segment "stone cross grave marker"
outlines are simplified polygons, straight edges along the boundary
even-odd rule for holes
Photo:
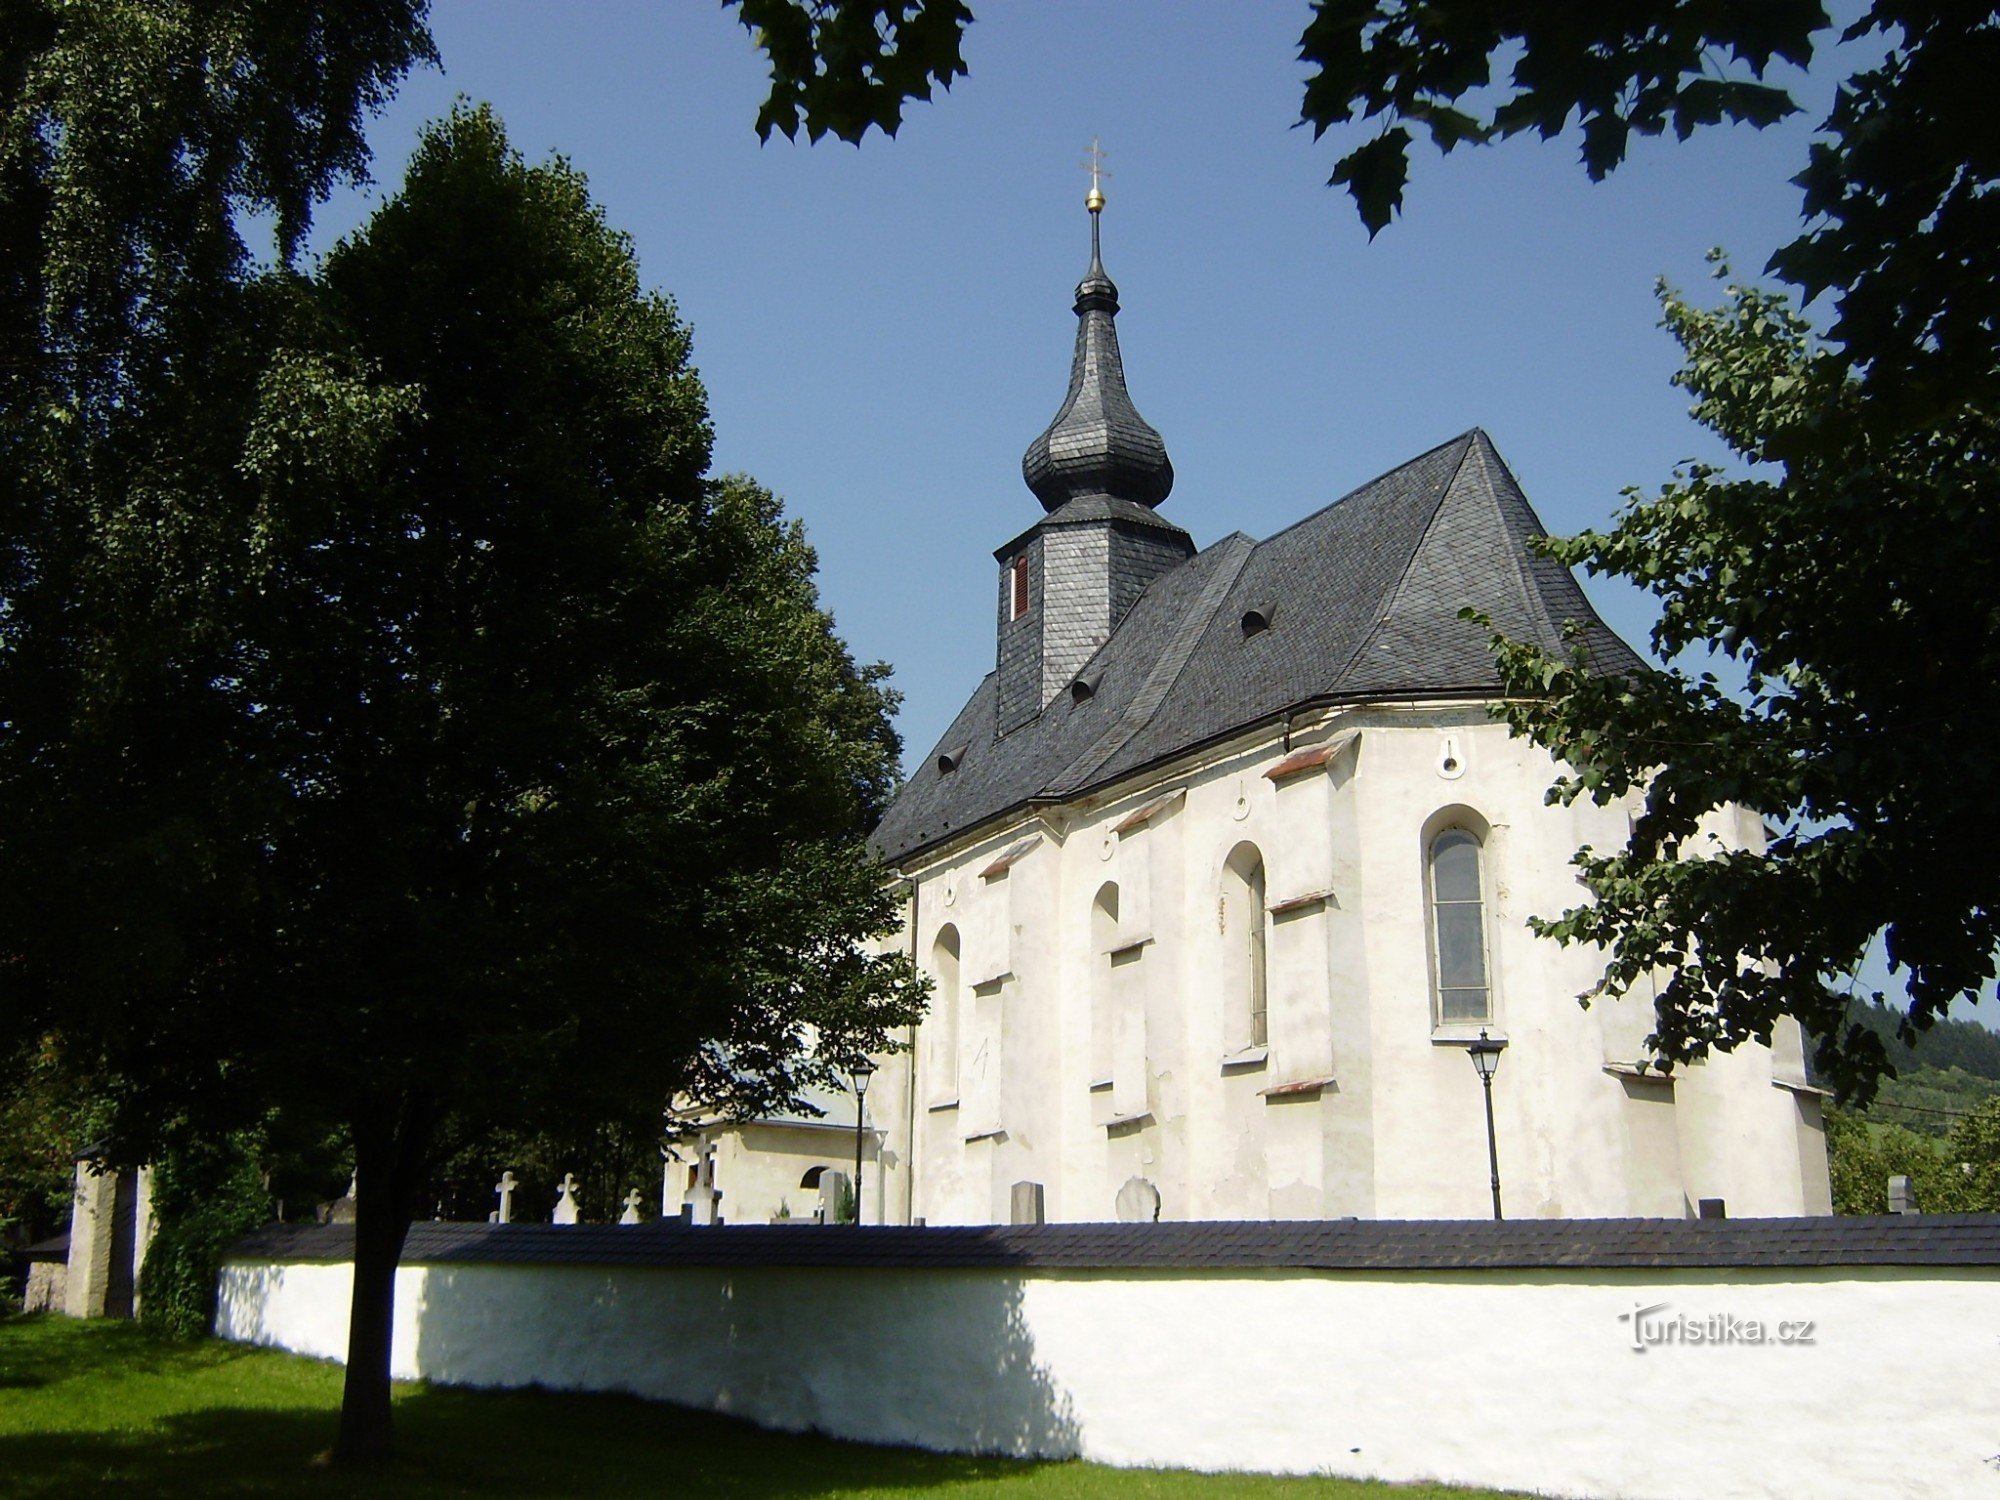
[[[513,1208],[513,1195],[519,1184],[509,1168],[504,1172],[501,1179],[495,1186],[495,1190],[498,1195],[498,1207],[495,1223],[511,1223]]]
[[[628,1192],[624,1200],[624,1212],[620,1215],[619,1223],[627,1225],[642,1223],[641,1212],[642,1195],[636,1187]]]
[[[552,1216],[552,1222],[558,1224],[575,1224],[581,1221],[575,1194],[577,1184],[573,1173],[565,1173],[560,1188],[560,1196]]]

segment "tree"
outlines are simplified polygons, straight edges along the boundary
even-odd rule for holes
[[[1948,1139],[1941,1142],[1899,1126],[1871,1127],[1864,1119],[1835,1109],[1826,1116],[1829,1159],[1835,1211],[1842,1214],[1873,1215],[1885,1213],[1888,1178],[1898,1175],[1909,1177],[1917,1213],[2000,1213],[2000,1100],[1986,1102],[1957,1121]]]
[[[1532,925],[1558,941],[1600,944],[1610,957],[1600,992],[1616,995],[1663,969],[1653,1044],[1663,1058],[1679,1062],[1768,1037],[1779,1016],[1796,1016],[1816,1038],[1816,1066],[1848,1096],[1865,1103],[1890,1062],[1878,1030],[1851,1014],[1853,977],[1878,937],[1908,984],[1905,1039],[1990,982],[2000,935],[2000,849],[1980,833],[1990,822],[1977,743],[2000,721],[2000,618],[1990,582],[2000,555],[1995,413],[1970,404],[1916,427],[1879,423],[1862,380],[1821,349],[1782,296],[1732,286],[1727,308],[1705,313],[1666,293],[1667,323],[1688,354],[1678,381],[1696,395],[1695,414],[1758,471],[1747,479],[1698,465],[1651,498],[1633,500],[1613,528],[1547,544],[1563,563],[1636,579],[1663,602],[1651,643],[1664,661],[1708,647],[1741,665],[1743,690],[1727,691],[1712,671],[1651,670],[1617,679],[1597,675],[1580,652],[1565,659],[1496,638],[1512,726],[1568,762],[1551,799],[1645,797],[1626,849],[1577,856],[1592,902]],[[1703,819],[1729,803],[1763,814],[1773,829],[1766,849],[1721,852],[1702,835]]]
[[[790,1101],[857,1050],[886,1051],[922,1001],[905,959],[869,957],[856,944],[894,926],[894,900],[860,842],[889,788],[896,747],[879,670],[855,667],[816,601],[811,550],[772,497],[744,479],[709,479],[706,404],[671,303],[641,291],[630,244],[606,227],[576,172],[521,162],[490,113],[463,109],[424,136],[403,189],[310,280],[281,272],[245,288],[231,345],[284,352],[216,361],[185,462],[213,484],[194,518],[203,586],[172,570],[159,584],[202,614],[174,666],[201,733],[161,743],[115,692],[96,707],[89,746],[66,743],[25,842],[51,863],[15,968],[100,1051],[133,1141],[282,1114],[295,1131],[321,1121],[347,1130],[357,1166],[355,1285],[338,1458],[363,1461],[387,1453],[393,1270],[437,1163],[490,1128],[554,1129],[597,1120],[657,1132],[668,1099],[684,1091],[740,1112]],[[162,920],[140,956],[73,964],[84,920],[118,915],[157,845],[103,840],[93,800],[124,801],[120,777],[192,790],[186,821],[210,878],[193,922]]]
[[[234,338],[251,257],[241,230],[260,215],[272,224],[281,261],[296,248],[315,203],[366,165],[362,123],[409,67],[433,56],[421,0],[233,0],[169,7],[104,0],[14,0],[0,9],[0,634],[0,836],[11,878],[0,885],[0,927],[33,931],[42,895],[35,873],[67,870],[104,905],[76,959],[106,979],[171,964],[178,939],[213,921],[231,876],[197,832],[203,821],[191,781],[98,774],[118,750],[99,730],[105,704],[152,725],[151,743],[183,749],[211,741],[201,717],[212,697],[195,676],[215,573],[203,565],[200,519],[212,477],[191,459],[217,424],[200,391],[253,353]],[[0,1047],[48,1051],[21,990],[0,995]],[[45,822],[28,816],[30,803],[73,792],[72,847],[38,846]],[[84,851],[122,851],[118,890]],[[225,449],[216,461],[227,474],[239,455]]]
[[[1549,139],[1576,128],[1587,175],[1601,179],[1623,160],[1632,137],[1776,121],[1799,108],[1771,71],[1816,66],[1834,41],[1861,42],[1870,56],[1843,84],[1801,170],[1803,229],[1767,266],[1809,299],[1825,292],[1835,315],[1821,341],[1782,296],[1740,287],[1711,315],[1668,293],[1666,322],[1689,356],[1679,381],[1698,396],[1697,415],[1758,470],[1745,480],[1700,467],[1627,509],[1615,529],[1548,545],[1563,563],[1633,580],[1661,598],[1655,650],[1680,668],[1607,682],[1580,659],[1552,659],[1496,639],[1515,726],[1570,763],[1555,798],[1645,793],[1646,809],[1625,852],[1579,856],[1594,903],[1536,925],[1558,941],[1602,943],[1610,958],[1600,993],[1618,994],[1657,964],[1676,971],[1660,995],[1652,1047],[1668,1065],[1760,1040],[1787,1014],[1814,1033],[1817,1065],[1848,1097],[1864,1101],[1891,1065],[1875,1032],[1846,1014],[1853,977],[1878,939],[1909,990],[1899,1036],[1913,1041],[1955,1002],[1975,999],[1995,978],[2000,852],[1987,832],[1982,744],[1995,726],[1995,411],[2000,409],[2000,286],[1991,269],[2000,234],[2000,135],[1988,127],[1984,90],[2000,59],[2000,25],[1989,4],[1878,0],[1842,30],[1817,0],[1731,6],[1684,0],[1581,7],[1550,0],[1317,0],[1301,38],[1304,120],[1316,131],[1366,129],[1333,169],[1373,234],[1403,206],[1414,131],[1445,152],[1529,132]],[[740,12],[768,44],[774,87],[758,128],[859,137],[900,120],[881,95],[899,87],[919,98],[962,73],[963,7],[947,0],[745,0]],[[1764,815],[1778,830],[1767,851],[1688,861],[1702,817],[1732,802]],[[1744,698],[1724,690],[1700,658],[1712,650],[1736,660],[1749,684]]]

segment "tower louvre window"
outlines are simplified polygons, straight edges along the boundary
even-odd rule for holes
[[[1029,561],[1025,553],[1015,557],[1010,564],[1011,582],[1011,619],[1020,619],[1028,613],[1030,600],[1029,585]]]

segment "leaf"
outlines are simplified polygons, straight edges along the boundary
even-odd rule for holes
[[[1372,240],[1400,208],[1408,175],[1409,131],[1396,126],[1343,157],[1329,179],[1329,185],[1346,185]]]

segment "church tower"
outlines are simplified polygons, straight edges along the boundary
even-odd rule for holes
[[[1117,290],[1100,261],[1100,218],[1105,199],[1094,177],[1086,202],[1091,224],[1091,262],[1073,304],[1079,322],[1067,395],[1052,422],[1029,446],[1023,460],[1023,477],[1048,514],[1000,549],[996,729],[1003,736],[1036,718],[1047,704],[1070,685],[1150,583],[1195,553],[1189,533],[1158,516],[1155,509],[1171,491],[1174,473],[1159,433],[1140,417],[1127,391],[1116,332]]]

